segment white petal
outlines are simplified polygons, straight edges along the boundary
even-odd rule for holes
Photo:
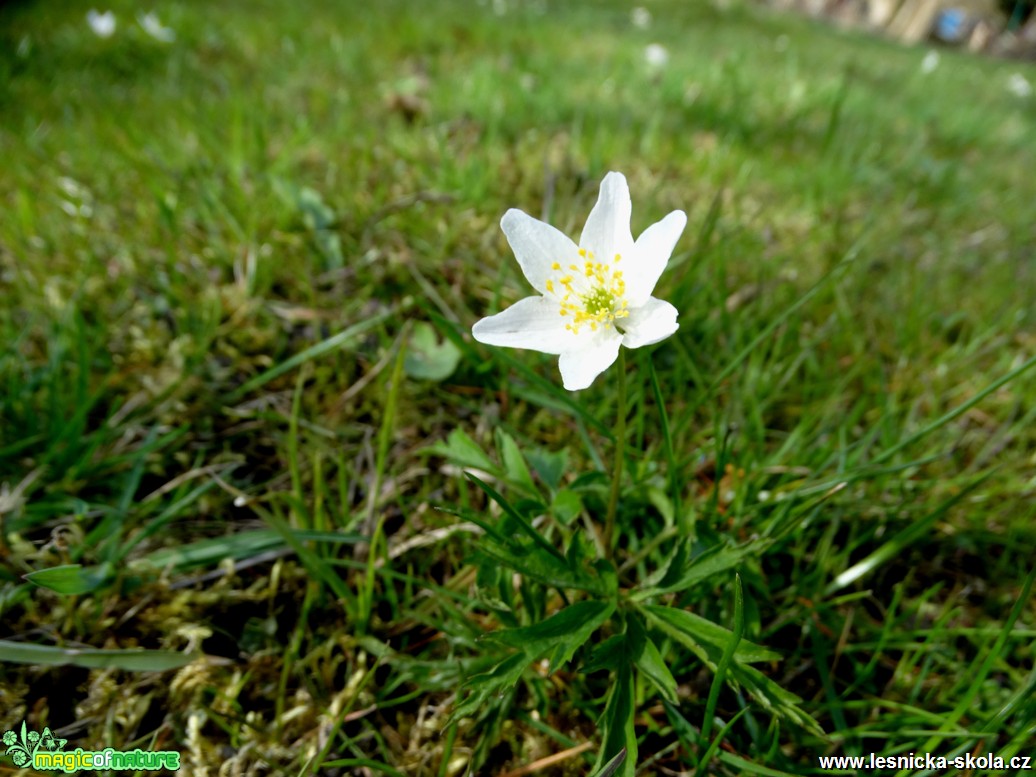
[[[650,297],[646,303],[640,307],[631,309],[629,317],[621,321],[625,332],[622,341],[626,347],[635,348],[659,342],[676,332],[679,326],[677,322],[678,311],[674,306],[665,301]]]
[[[622,339],[621,335],[612,329],[607,329],[592,334],[584,331],[579,337],[580,343],[578,350],[567,351],[561,354],[559,364],[565,389],[573,391],[587,388],[599,374],[605,370],[616,360]]]
[[[611,262],[616,253],[626,256],[630,253],[633,245],[630,223],[632,207],[628,185],[625,178],[621,173],[609,172],[601,183],[599,198],[588,218],[580,237],[580,247],[593,252],[598,261]]]
[[[552,354],[559,354],[579,347],[580,337],[565,329],[566,319],[560,315],[560,307],[555,300],[543,297],[526,297],[498,314],[481,319],[473,326],[472,334],[477,341],[490,345],[529,349]]]
[[[661,274],[669,261],[673,250],[685,227],[687,219],[684,212],[678,210],[670,213],[662,220],[656,223],[644,231],[637,240],[633,250],[631,263],[624,266],[628,300],[631,307],[640,306],[649,298]]]
[[[546,293],[545,281],[553,274],[551,266],[554,262],[564,263],[578,260],[578,250],[572,240],[554,227],[530,216],[518,209],[511,209],[506,212],[501,221],[501,226],[521,268],[525,276],[535,289],[542,293]]]

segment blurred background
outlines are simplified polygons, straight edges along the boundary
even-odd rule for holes
[[[930,40],[996,56],[1036,59],[1036,21],[1033,17],[1034,2],[1029,0],[771,0],[767,4],[779,10],[793,10],[820,19],[827,19],[840,26],[872,30],[909,44]]]

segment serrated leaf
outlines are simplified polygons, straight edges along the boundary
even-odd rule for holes
[[[62,595],[77,595],[93,592],[110,582],[114,576],[114,569],[110,563],[106,562],[96,566],[86,567],[77,564],[65,565],[37,571],[23,575],[25,579],[40,587],[46,588]]]
[[[552,651],[551,662],[551,671],[568,662],[575,653],[610,616],[616,607],[613,602],[588,600],[572,604],[540,622],[529,626],[498,631],[488,635],[489,639],[523,650],[531,662],[548,651]]]
[[[404,371],[408,376],[416,379],[437,382],[443,381],[455,371],[461,356],[460,350],[448,339],[439,340],[437,333],[433,326],[427,322],[417,322],[411,332],[404,360]]]
[[[583,503],[579,494],[570,490],[564,489],[557,492],[551,506],[551,512],[561,523],[567,526],[578,517],[583,508]]]
[[[465,684],[468,694],[464,701],[456,706],[446,722],[447,727],[481,708],[489,701],[490,697],[514,687],[530,662],[525,653],[517,653],[502,660],[489,671],[470,678]]]

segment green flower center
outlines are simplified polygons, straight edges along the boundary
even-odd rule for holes
[[[599,327],[609,328],[615,325],[617,320],[629,316],[626,287],[622,271],[615,268],[621,260],[621,255],[616,254],[612,263],[597,262],[592,252],[580,248],[579,253],[583,260],[582,267],[574,263],[565,268],[557,261],[551,265],[557,276],[548,279],[545,284],[547,292],[557,297],[560,303],[560,315],[571,319],[566,325],[566,329],[576,334],[586,325],[595,333]]]
[[[591,316],[595,316],[601,313],[611,312],[613,310],[615,301],[615,295],[603,286],[598,286],[589,293],[582,296],[583,307],[586,313]]]

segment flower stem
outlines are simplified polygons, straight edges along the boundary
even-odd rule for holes
[[[615,519],[623,470],[626,429],[626,373],[625,350],[620,346],[618,357],[618,389],[617,414],[615,430],[614,462],[611,487],[606,517],[604,536],[604,548],[606,557],[611,559]]]

